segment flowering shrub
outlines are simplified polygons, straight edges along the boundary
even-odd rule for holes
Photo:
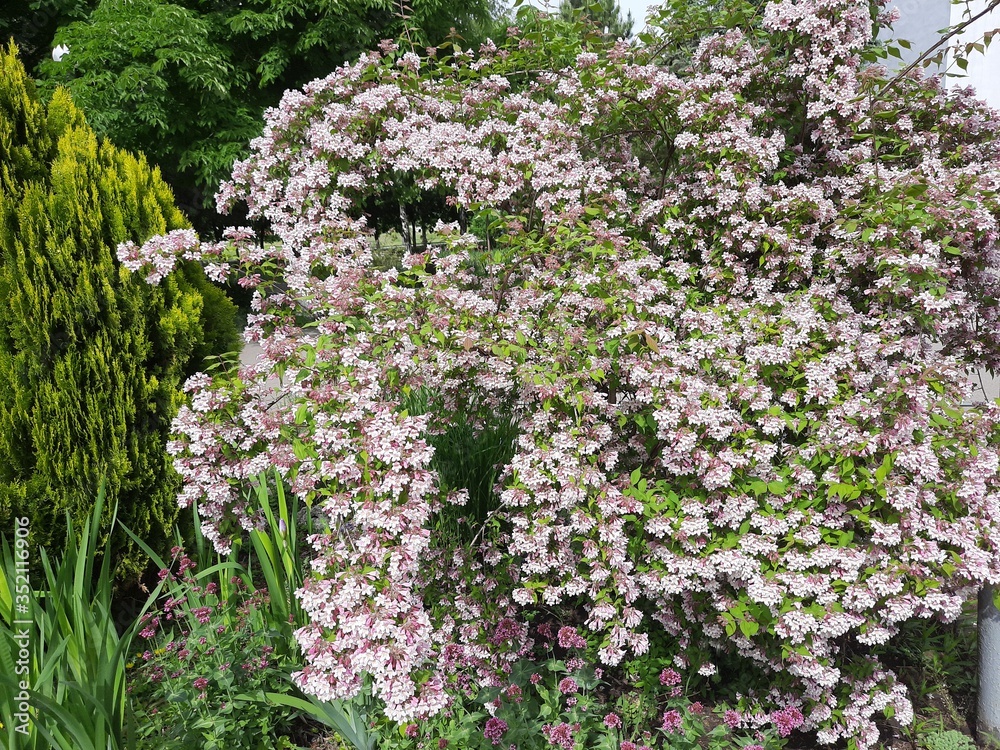
[[[865,61],[884,16],[853,0],[778,0],[760,9],[736,0],[725,5],[683,64],[659,58],[661,49],[695,34],[676,13],[661,17],[664,43],[583,50],[568,69],[547,67],[545,26],[513,35],[510,43],[428,60],[388,45],[285,97],[218,198],[222,207],[244,199],[253,218],[267,218],[282,243],[261,249],[240,235],[228,260],[220,245],[209,248],[213,264],[238,263],[257,292],[248,337],[261,340],[266,360],[231,382],[192,377],[171,449],[185,481],[181,504],[199,500],[208,534],[221,551],[254,522],[235,487],[270,463],[325,514],[329,531],[314,536],[313,574],[299,593],[311,623],[296,634],[308,664],[297,677],[302,688],[325,699],[354,696],[369,682],[391,720],[406,722],[442,712],[468,681],[505,673],[533,648],[526,623],[538,608],[581,615],[604,669],[646,652],[651,634],[664,632],[676,640],[675,668],[711,676],[722,659],[736,659],[765,675],[751,697],[764,715],[784,711],[777,728],[816,730],[821,744],[848,738],[860,749],[878,745],[877,716],[911,719],[910,701],[878,654],[903,621],[952,617],[983,582],[998,582],[997,406],[961,407],[969,399],[968,367],[997,365],[997,116],[966,91],[951,93],[916,74],[896,81]],[[431,532],[467,500],[467,488],[450,486],[433,467],[433,442],[459,422],[482,430],[497,413],[513,414],[519,432],[510,460],[496,467],[497,498],[470,542],[455,545]],[[402,269],[375,269],[364,206],[396,182],[447,194],[452,207],[476,218],[478,236],[445,219],[436,228],[445,244],[405,258]],[[565,745],[573,723],[549,724],[549,742]],[[414,393],[427,395],[426,412],[407,409]],[[283,377],[279,403],[265,380]]]

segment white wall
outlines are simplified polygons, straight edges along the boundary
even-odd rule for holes
[[[955,66],[950,67],[948,79],[949,86],[974,86],[979,96],[1000,109],[1000,32],[993,41],[984,53],[972,52],[968,60],[968,69],[965,73],[966,77],[960,77],[963,72]],[[995,9],[969,27],[962,35],[955,39],[961,43],[980,42],[984,33],[1000,27],[1000,10]],[[988,5],[987,0],[970,0],[951,6],[951,25],[956,25],[982,12]]]

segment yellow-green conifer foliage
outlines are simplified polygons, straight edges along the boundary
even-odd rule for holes
[[[99,140],[65,91],[57,91],[47,104],[40,101],[12,46],[0,52],[0,524],[8,528],[13,516],[29,516],[33,541],[50,547],[62,544],[65,509],[80,523],[90,513],[101,477],[105,479],[109,498],[118,502],[120,520],[159,549],[167,544],[176,515],[176,477],[165,449],[170,423],[182,400],[181,381],[194,351],[205,347],[203,281],[189,268],[151,287],[122,268],[114,256],[117,245],[127,239],[140,243],[152,235],[187,226],[159,172],[138,157]],[[119,530],[115,536],[119,580],[140,570],[144,558]],[[236,330],[221,337],[232,346]]]

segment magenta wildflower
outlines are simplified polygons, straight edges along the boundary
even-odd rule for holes
[[[415,724],[411,723],[406,726],[405,731],[406,736],[410,738],[416,738],[419,734],[419,727]]]
[[[736,710],[730,709],[724,712],[723,719],[726,725],[731,728],[735,728],[741,723],[741,716]]]
[[[659,680],[661,685],[668,686],[678,685],[681,681],[681,677],[679,673],[673,669],[669,668],[665,668],[659,675]]]
[[[622,720],[617,714],[612,712],[605,716],[603,722],[606,727],[613,728],[620,728],[622,725]]]
[[[192,684],[196,689],[200,691],[204,691],[208,686],[209,682],[205,677],[199,677],[194,680]]]
[[[682,717],[679,711],[675,709],[670,709],[664,713],[660,729],[670,733],[676,732],[681,727],[682,721]]]
[[[576,629],[569,626],[563,626],[558,632],[557,638],[559,646],[563,648],[585,648],[587,644],[585,639],[579,635]]]
[[[498,745],[502,739],[503,735],[507,732],[508,726],[506,722],[493,716],[488,720],[484,729],[484,737],[491,740],[493,745]]]
[[[543,733],[551,744],[566,750],[573,750],[574,744],[574,733],[580,729],[580,724],[570,725],[564,722],[554,726],[546,725],[543,728]]]
[[[574,694],[579,692],[579,686],[573,677],[567,677],[558,682],[558,688],[561,693],[566,694]]]
[[[781,737],[787,737],[804,722],[804,716],[798,708],[791,706],[776,712],[772,712],[770,717]]]
[[[521,629],[517,622],[510,618],[503,618],[497,625],[491,640],[494,644],[498,645],[511,642],[521,635]]]

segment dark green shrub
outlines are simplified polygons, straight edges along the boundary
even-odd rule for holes
[[[187,226],[159,172],[144,160],[98,139],[66,92],[58,90],[47,104],[40,101],[12,47],[0,52],[0,463],[0,528],[7,528],[13,515],[29,517],[32,544],[51,546],[65,535],[65,511],[80,527],[89,515],[100,478],[105,477],[109,506],[119,506],[119,519],[160,550],[169,538],[175,517],[177,478],[165,449],[169,427],[183,397],[180,387],[186,371],[217,346],[230,347],[236,329],[226,330],[225,302],[204,293],[207,282],[198,273],[181,271],[153,287],[132,276],[116,261],[116,245]],[[139,572],[146,559],[117,531],[112,543],[117,579]],[[215,321],[205,324],[210,311]]]

